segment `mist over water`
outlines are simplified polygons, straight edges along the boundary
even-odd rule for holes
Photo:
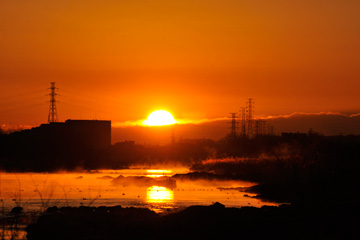
[[[170,178],[176,174],[181,174],[190,172],[187,168],[151,168],[133,168],[121,170],[103,170],[88,172],[31,173],[1,173],[1,198],[7,211],[16,206],[22,206],[25,211],[42,211],[51,206],[111,206],[120,205],[124,207],[146,207],[156,212],[161,213],[182,208],[193,205],[208,205],[219,201],[226,206],[231,207],[272,205],[276,203],[263,202],[255,198],[251,198],[251,194],[245,193],[243,188],[254,185],[254,183],[242,181],[208,180],[185,180]]]

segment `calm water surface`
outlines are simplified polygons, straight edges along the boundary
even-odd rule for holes
[[[254,185],[253,183],[241,181],[224,181],[210,180],[188,181],[176,180],[176,187],[170,188],[154,185],[150,186],[145,184],[127,182],[124,184],[114,184],[113,179],[121,175],[125,177],[143,176],[157,179],[164,176],[171,176],[177,173],[187,173],[188,169],[127,169],[123,170],[102,170],[92,173],[86,172],[40,173],[6,173],[2,172],[0,176],[0,197],[6,210],[16,206],[21,206],[27,211],[41,211],[50,206],[109,206],[120,205],[124,207],[146,207],[159,213],[164,213],[169,211],[183,208],[192,205],[209,205],[215,202],[219,202],[228,207],[255,206],[258,207],[265,205],[278,205],[275,203],[263,202],[255,198],[251,198],[251,194],[243,192],[240,188]]]

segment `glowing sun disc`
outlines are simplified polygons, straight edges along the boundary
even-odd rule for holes
[[[158,110],[153,112],[152,112],[144,122],[145,125],[150,126],[158,126],[175,124],[176,122],[173,116],[168,111],[162,110]]]

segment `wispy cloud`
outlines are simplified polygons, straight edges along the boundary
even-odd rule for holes
[[[350,117],[359,116],[360,114],[360,113],[350,115],[342,114],[344,113],[334,112],[322,112],[314,113],[298,112],[294,112],[294,113],[283,115],[268,116],[261,118],[264,119],[271,119],[284,118],[288,118],[302,116],[339,116]]]
[[[220,117],[222,118],[204,119],[199,119],[195,120],[187,119],[177,119],[175,124],[180,125],[188,125],[192,124],[195,125],[207,123],[222,121],[229,120],[229,118],[227,117]],[[141,119],[143,120],[139,120],[120,122],[116,122],[112,123],[112,127],[125,127],[142,126],[146,126],[145,121],[145,119]]]
[[[144,119],[142,120],[129,121],[119,122],[114,122],[112,123],[112,127],[126,127],[139,126],[143,126],[143,124],[145,120]]]
[[[198,124],[209,123],[213,122],[229,120],[229,118],[227,117],[220,117],[220,118],[204,119],[195,120],[185,119],[179,120],[178,124]]]
[[[360,117],[360,113],[358,113],[350,115],[350,117]]]

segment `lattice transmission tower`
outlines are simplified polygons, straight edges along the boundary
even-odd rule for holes
[[[247,104],[247,114],[246,118],[247,126],[247,133],[248,137],[252,138],[254,135],[254,102],[252,98],[249,98]]]
[[[236,113],[230,113],[231,115],[231,126],[230,130],[231,128],[230,137],[231,139],[235,139],[237,136],[237,124],[236,117],[237,119]]]
[[[245,107],[241,107],[240,114],[239,112],[241,124],[241,130],[240,132],[242,137],[245,137],[246,135],[246,109]]]
[[[58,94],[54,91],[58,88],[55,87],[55,82],[51,82],[51,86],[50,89],[51,91],[49,95],[50,97],[50,106],[49,110],[48,121],[49,123],[53,122],[57,122],[58,120],[57,113],[56,102],[56,97]]]

